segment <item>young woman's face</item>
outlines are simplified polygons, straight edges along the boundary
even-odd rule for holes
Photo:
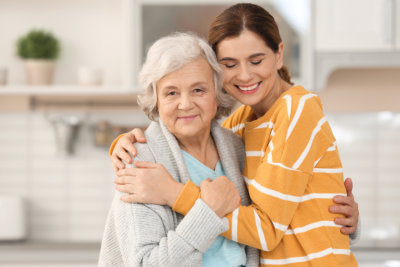
[[[227,38],[220,42],[217,47],[218,61],[222,66],[224,73],[224,89],[231,95],[243,104],[251,106],[254,109],[259,109],[269,102],[269,97],[274,90],[279,90],[279,82],[280,78],[277,70],[282,67],[282,61],[283,45],[281,44],[277,53],[273,52],[258,35],[245,29],[238,37],[233,37]]]

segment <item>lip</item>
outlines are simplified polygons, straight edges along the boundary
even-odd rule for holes
[[[255,93],[260,87],[261,83],[261,80],[260,82],[249,85],[235,85],[236,89],[237,88],[240,93],[248,95],[251,94]],[[240,88],[250,88],[254,87],[255,85],[255,88],[250,90],[244,90]]]
[[[177,118],[185,121],[191,121],[195,119],[198,115],[192,115],[188,116],[181,116]]]

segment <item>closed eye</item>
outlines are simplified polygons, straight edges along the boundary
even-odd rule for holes
[[[263,60],[262,59],[255,61],[251,61],[251,64],[255,65],[259,65]]]
[[[237,64],[222,64],[227,68],[234,68],[236,65]]]

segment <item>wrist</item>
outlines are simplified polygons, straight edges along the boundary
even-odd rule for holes
[[[168,191],[166,202],[167,205],[172,208],[174,205],[183,188],[184,188],[184,185],[176,181],[173,181],[172,187]]]

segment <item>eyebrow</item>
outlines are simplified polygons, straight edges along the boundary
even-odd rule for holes
[[[207,81],[200,81],[196,82],[190,85],[191,89],[192,87],[201,86],[207,86]],[[173,85],[168,85],[159,89],[162,91],[169,90],[175,90],[179,88]]]
[[[251,55],[247,58],[250,59],[255,58],[260,56],[264,56],[266,54],[264,53],[256,53]],[[237,59],[230,57],[226,57],[219,59],[220,63],[222,61],[233,61],[237,60]]]

